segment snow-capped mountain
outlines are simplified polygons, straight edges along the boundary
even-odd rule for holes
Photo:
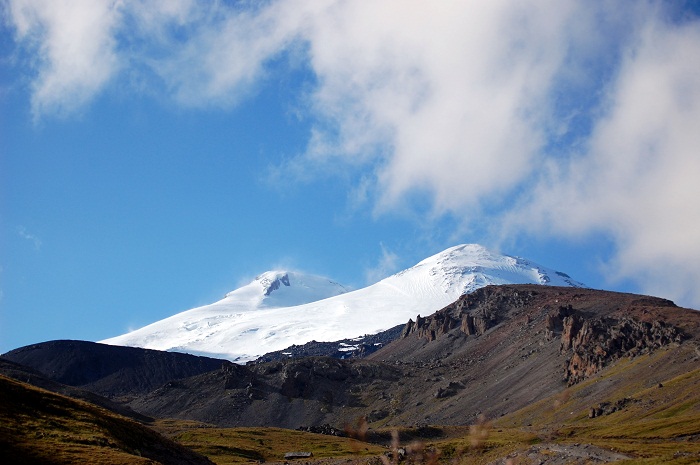
[[[104,343],[183,352],[225,358],[241,363],[252,360],[266,353],[313,341],[333,341],[376,333],[405,322],[418,314],[429,315],[454,301],[461,295],[490,284],[538,284],[586,287],[565,274],[517,257],[493,253],[479,244],[458,245],[428,258],[414,266],[367,287],[350,292],[343,286],[327,278],[288,271],[271,271],[264,273],[247,285],[228,293],[225,298],[215,303],[182,312],[129,333],[102,341]]]

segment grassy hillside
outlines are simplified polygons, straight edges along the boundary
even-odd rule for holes
[[[221,465],[264,462],[284,462],[284,453],[295,451],[313,452],[313,457],[302,460],[306,464],[337,465],[343,463],[367,463],[382,465],[381,455],[401,446],[413,463],[487,464],[491,463],[528,464],[545,460],[548,464],[593,463],[652,464],[700,464],[700,367],[666,379],[663,366],[675,364],[669,355],[680,356],[679,352],[662,350],[651,354],[619,361],[592,378],[511,414],[491,420],[485,418],[472,426],[370,429],[362,438],[382,443],[376,444],[350,439],[276,428],[220,428],[192,421],[161,420],[152,425],[161,435],[142,425],[83,402],[77,401],[0,377],[0,454],[14,463],[205,463],[194,451]],[[657,377],[652,385],[637,375],[650,369]],[[397,431],[397,437],[392,441],[392,431]],[[687,351],[687,358],[698,354]]]
[[[481,440],[473,435],[434,444],[454,457],[456,450],[464,463],[490,463],[498,458],[510,457],[512,463],[535,463],[539,460],[549,459],[549,463],[604,463],[610,461],[623,464],[700,464],[700,368],[669,379],[662,379],[652,387],[639,389],[639,380],[632,376],[640,365],[648,366],[656,360],[663,359],[663,354],[659,353],[632,360],[622,360],[595,378],[574,386],[563,392],[492,422],[481,425]],[[610,385],[609,389],[595,390],[600,385]],[[479,446],[474,448],[475,439]]]
[[[88,403],[73,399],[0,376],[0,456],[6,464],[24,463],[59,464],[80,463],[103,464],[208,464],[208,460],[167,439],[145,426]]]
[[[333,464],[347,462],[383,464],[377,457],[393,448],[404,448],[410,461],[415,463],[486,464],[496,463],[523,464],[539,463],[558,464],[618,463],[623,464],[700,464],[700,368],[666,378],[664,365],[674,365],[671,357],[683,356],[684,352],[660,350],[654,353],[630,359],[623,359],[586,381],[513,413],[496,419],[483,418],[475,424],[463,427],[379,428],[374,423],[363,437],[383,446],[347,439],[275,428],[216,428],[198,423],[169,420],[157,422],[156,427],[181,444],[205,455],[218,464],[235,464],[261,461],[282,462],[285,451],[313,451],[313,458],[304,459],[304,463]],[[640,379],[641,373],[649,373],[649,367],[657,377],[651,387],[648,379]],[[684,356],[693,357],[698,355],[689,350]],[[393,442],[392,432],[399,433]]]
[[[348,437],[339,437],[278,428],[219,428],[173,420],[164,420],[156,423],[155,428],[187,447],[206,456],[219,465],[248,463],[261,461],[268,462],[285,461],[285,452],[312,452],[312,458],[302,460],[306,462],[327,459],[354,459],[382,454],[386,449],[378,445],[359,441]]]

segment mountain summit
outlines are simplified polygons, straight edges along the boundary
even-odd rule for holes
[[[297,306],[335,296],[348,292],[347,288],[338,283],[323,277],[300,273],[281,270],[264,272],[255,278],[251,283],[228,293],[221,302],[227,302],[231,304],[243,303],[252,308],[271,308]]]
[[[129,333],[102,341],[108,344],[176,351],[224,358],[241,363],[252,360],[263,354],[312,341],[332,341],[377,333],[403,323],[419,314],[428,315],[455,301],[458,297],[482,287],[495,284],[535,284],[586,287],[565,274],[521,258],[498,254],[476,244],[457,245],[430,257],[407,269],[367,287],[348,293],[346,288],[330,279],[296,272],[274,271],[263,273],[247,285],[228,293],[225,298],[215,303],[182,312]]]

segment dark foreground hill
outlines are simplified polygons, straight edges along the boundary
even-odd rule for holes
[[[90,391],[66,385],[50,379],[33,369],[0,357],[0,375],[49,391],[69,397],[87,402],[111,411],[117,414],[128,417],[140,422],[150,422],[154,419],[134,411],[123,403],[112,400]]]
[[[104,410],[89,403],[76,400],[0,376],[0,455],[5,464],[56,464],[79,463],[104,464],[182,464],[203,465],[213,463],[204,457],[160,435],[154,431],[136,422]]]
[[[218,369],[225,365],[232,365],[228,361],[173,352],[166,352],[137,348],[113,346],[91,342],[70,340],[57,340],[27,346],[13,350],[3,355],[5,359],[30,367],[56,382],[85,389],[100,395],[112,398],[119,398],[123,396],[130,398],[149,392],[172,380],[188,377]]]

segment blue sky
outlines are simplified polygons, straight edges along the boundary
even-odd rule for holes
[[[35,342],[65,338],[101,340],[215,299],[269,268],[287,267],[327,276],[358,288],[458,243],[475,242],[564,271],[593,287],[658,295],[700,309],[700,53],[700,9],[697,2],[479,1],[448,2],[300,0],[258,2],[5,0],[0,13],[0,352]]]

